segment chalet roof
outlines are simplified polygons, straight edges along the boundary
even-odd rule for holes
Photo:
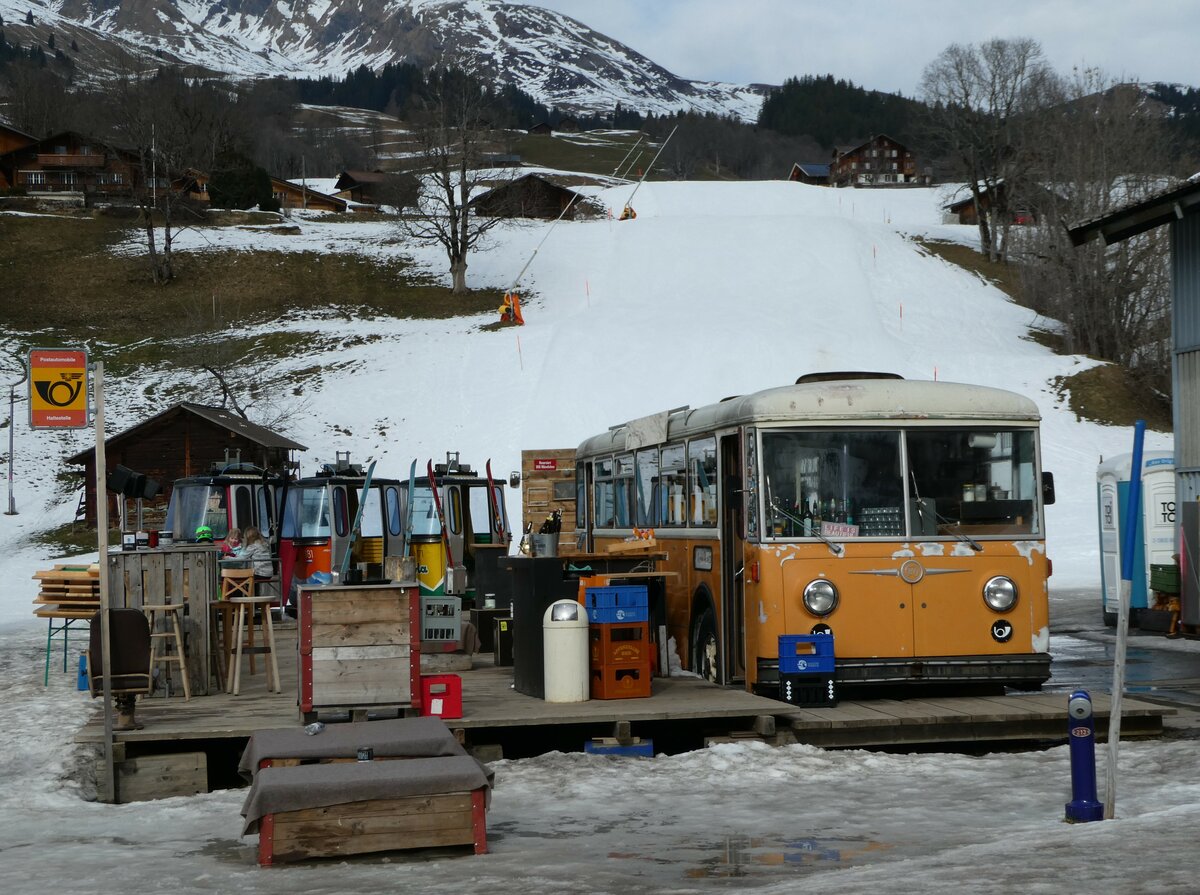
[[[37,138],[31,134],[25,132],[12,126],[0,121],[0,131],[7,132],[22,137],[26,138],[32,142],[37,142]]]
[[[580,192],[572,187],[596,182],[586,177],[556,176],[538,173],[528,173],[504,182],[473,198],[469,204],[474,204],[485,199],[492,198],[496,195],[511,190],[519,189],[534,182],[539,181],[555,189],[573,193],[580,198],[586,198],[586,194]]]
[[[181,402],[105,440],[106,447],[125,441],[160,423],[166,422],[185,413],[194,415],[220,428],[224,428],[266,448],[306,451],[307,447],[262,426],[250,422],[223,408],[185,402]],[[95,453],[93,447],[66,458],[69,464],[84,464]]]
[[[835,155],[843,155],[856,152],[863,149],[868,148],[871,144],[880,139],[885,139],[898,146],[907,149],[907,145],[886,134],[878,133],[859,143],[848,147],[840,146],[835,146]]]
[[[392,176],[382,171],[375,171],[353,170],[348,169],[340,172],[336,185],[337,190],[345,189],[361,183],[381,183],[386,181]]]
[[[796,163],[795,166],[806,175],[810,177],[828,177],[830,173],[831,165],[827,164],[801,163]]]
[[[1080,222],[1068,227],[1068,234],[1074,246],[1079,246],[1099,236],[1107,246],[1185,216],[1200,213],[1200,173],[1190,178],[1181,185],[1174,185],[1148,197],[1101,216]]]
[[[328,202],[338,206],[344,211],[349,204],[345,199],[320,192],[305,185],[272,176],[270,177],[273,187],[321,201]]]

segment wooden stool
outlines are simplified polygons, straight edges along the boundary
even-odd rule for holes
[[[236,606],[225,600],[210,602],[210,655],[217,680],[221,689],[226,690],[228,670],[232,667],[233,645],[233,630]]]
[[[266,669],[268,689],[281,693],[281,687],[275,651],[275,644],[270,607],[273,597],[268,596],[235,597],[227,601],[236,607],[235,637],[236,653],[229,675],[226,691],[238,695],[240,691],[241,660],[244,652],[251,657],[251,674],[255,673],[253,665],[254,656],[258,654],[269,654],[270,662]],[[265,641],[262,646],[254,646],[255,610],[261,610]],[[247,614],[249,622],[247,631]]]
[[[181,604],[143,604],[142,609],[147,615],[151,632],[150,668],[153,669],[158,662],[178,664],[186,701],[190,701],[190,685],[179,615],[185,606]],[[170,630],[158,631],[156,623],[160,614],[170,618]],[[174,653],[169,652],[173,641]],[[164,645],[160,653],[160,643]]]

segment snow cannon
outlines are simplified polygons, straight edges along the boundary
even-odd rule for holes
[[[1097,800],[1095,753],[1095,729],[1093,708],[1089,693],[1083,689],[1072,692],[1068,701],[1069,744],[1072,782],[1072,800],[1066,804],[1066,822],[1079,823],[1103,820],[1104,805]]]

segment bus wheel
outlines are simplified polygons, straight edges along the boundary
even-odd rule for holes
[[[718,640],[714,614],[711,608],[707,608],[700,616],[696,624],[691,657],[692,671],[711,683],[719,683]]]

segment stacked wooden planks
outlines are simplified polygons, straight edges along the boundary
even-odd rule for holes
[[[34,601],[34,614],[43,618],[90,618],[100,607],[99,568],[96,564],[82,565],[57,564],[50,570],[36,572],[32,577],[40,583],[40,590]]]

